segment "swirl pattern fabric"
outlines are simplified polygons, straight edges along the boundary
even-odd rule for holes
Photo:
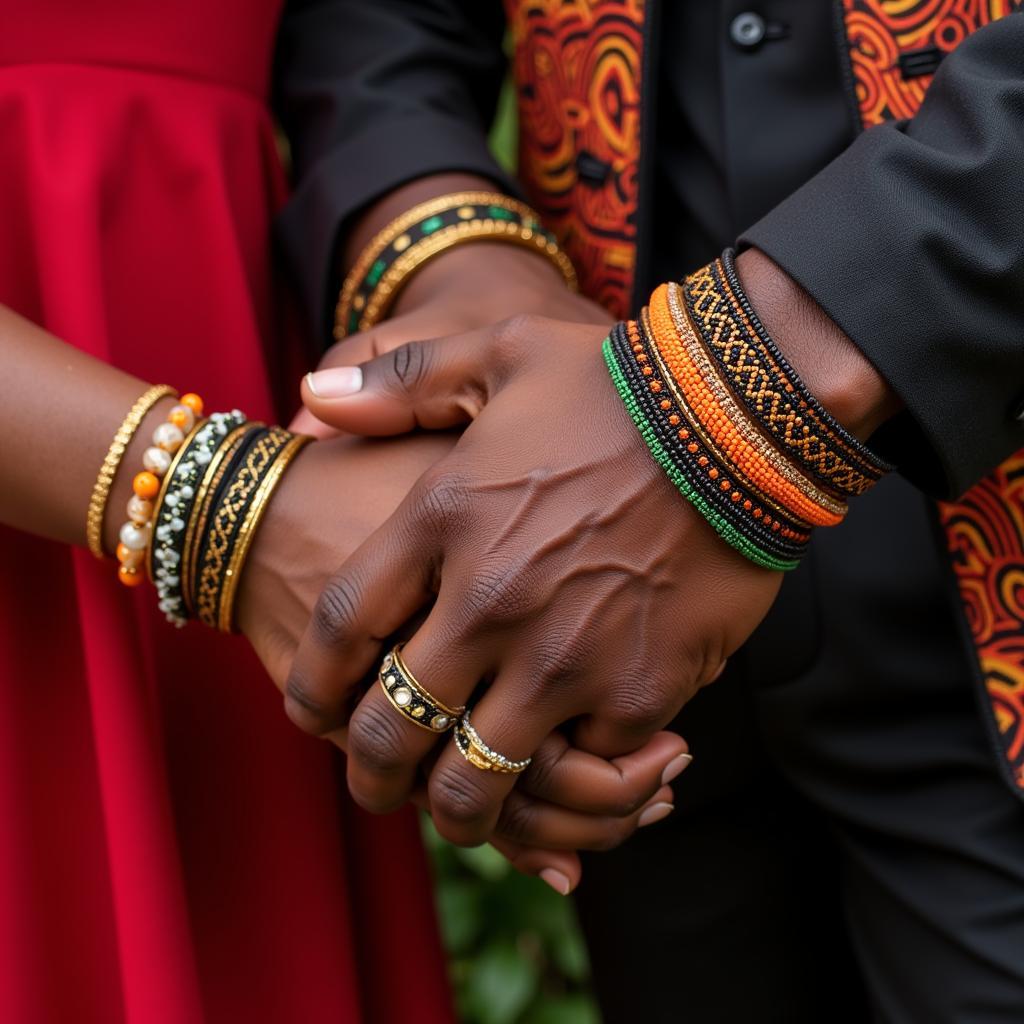
[[[995,739],[1005,758],[1009,777],[1016,790],[1024,797],[1024,453],[1022,449],[955,503],[940,503],[939,511],[966,620],[977,654],[978,666]],[[919,107],[933,76],[903,77],[899,57],[932,47],[940,53],[950,52],[971,33],[1021,6],[1018,0],[842,0],[855,95],[862,124],[865,128],[891,120],[912,117]]]
[[[899,63],[901,56],[933,48],[939,56],[952,51],[971,33],[1011,12],[1020,0],[856,0],[843,0],[843,12],[855,92],[862,125],[869,127],[891,120],[912,117],[920,105],[933,76],[929,74],[905,78]]]
[[[582,291],[620,318],[627,314],[632,287],[636,247],[636,218],[639,198],[638,169],[640,146],[640,83],[642,56],[643,0],[505,0],[514,43],[514,65],[521,129],[518,171],[530,202],[540,213],[576,266]]]

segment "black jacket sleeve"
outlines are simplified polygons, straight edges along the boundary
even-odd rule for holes
[[[743,235],[740,242],[761,248],[806,289],[864,353],[903,400],[921,443],[913,456],[900,458],[902,474],[939,497],[956,497],[1024,443],[1024,107],[1024,15],[1011,15],[975,33],[944,60],[915,118],[866,130],[844,153]]]
[[[501,4],[487,0],[291,0],[284,12],[277,40],[273,105],[292,147],[295,193],[279,219],[278,232],[288,261],[300,283],[311,323],[327,337],[327,313],[335,299],[334,253],[346,219],[377,198],[412,179],[441,171],[463,171],[479,174],[511,188],[487,149],[487,136],[506,67],[502,46],[505,23]]]

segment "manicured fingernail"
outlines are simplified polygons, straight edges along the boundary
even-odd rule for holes
[[[682,753],[669,762],[662,773],[661,780],[661,785],[666,785],[679,776],[684,769],[692,762],[693,758],[689,753]]]
[[[662,820],[670,814],[674,809],[674,805],[664,802],[658,802],[647,807],[640,815],[638,821],[638,827],[644,827],[655,823]]]
[[[560,895],[565,896],[569,894],[571,885],[569,878],[558,870],[551,868],[541,870],[539,877]]]
[[[363,375],[360,367],[335,367],[306,374],[307,385],[314,396],[323,399],[335,399],[349,396],[360,391],[363,383]]]

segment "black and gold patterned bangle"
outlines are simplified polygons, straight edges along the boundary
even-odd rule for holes
[[[781,374],[792,387],[795,395],[811,410],[839,448],[869,477],[876,480],[893,471],[894,467],[883,460],[857,438],[851,434],[823,407],[809,390],[778,348],[753,308],[740,282],[735,263],[736,251],[728,247],[723,253],[720,262],[722,272],[733,299],[744,313],[749,323]]]
[[[240,579],[253,540],[274,492],[286,470],[305,445],[314,439],[305,435],[290,435],[289,439],[277,453],[263,475],[249,503],[235,538],[234,546],[224,576],[217,613],[219,630],[226,633],[234,632],[234,605]]]
[[[262,480],[293,436],[283,428],[259,426],[246,434],[223,478],[212,497],[206,534],[198,539],[200,544],[192,604],[200,621],[212,628],[219,628],[222,593],[236,540],[247,510],[255,496]]]
[[[686,277],[683,288],[690,319],[721,370],[724,379],[770,437],[793,456],[825,487],[837,495],[856,496],[870,488],[887,469],[825,412],[798,380],[790,379],[755,329],[728,282],[720,259]]]
[[[425,263],[447,249],[473,241],[502,241],[526,247],[547,258],[558,268],[570,289],[575,290],[577,286],[575,271],[551,234],[544,230],[538,215],[528,206],[501,193],[470,191],[443,196],[418,205],[388,224],[364,249],[343,284],[336,309],[334,335],[338,341],[351,333],[371,327],[385,318],[401,289]]]

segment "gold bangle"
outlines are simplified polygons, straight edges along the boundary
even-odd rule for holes
[[[401,290],[425,264],[446,250],[474,241],[500,241],[525,247],[550,260],[561,273],[569,291],[576,291],[578,287],[575,271],[569,259],[562,250],[542,233],[519,224],[497,220],[472,220],[452,225],[437,232],[404,253],[383,275],[365,306],[359,325],[361,331],[366,330],[385,319]]]
[[[307,435],[294,435],[280,451],[276,459],[261,481],[248,508],[238,533],[221,589],[218,613],[218,624],[221,631],[227,633],[234,632],[233,614],[235,597],[241,574],[254,537],[272,496],[285,471],[302,448],[314,438]]]
[[[557,246],[527,224],[541,225],[541,218],[530,206],[502,193],[486,191],[464,191],[438,197],[416,205],[387,224],[363,249],[343,283],[335,311],[334,338],[341,341],[348,334],[354,301],[366,298],[357,294],[375,263],[393,243],[397,243],[402,235],[426,219],[453,210],[459,210],[460,216],[473,216],[471,208],[464,211],[460,207],[495,206],[513,213],[524,223],[516,224],[497,219],[486,221],[478,218],[465,222],[474,226],[473,239],[510,239],[504,228],[510,227],[514,235],[518,228],[541,239],[533,248],[555,262],[572,290],[577,288],[575,272],[567,256]],[[359,330],[372,326],[363,308],[355,311],[360,314]],[[419,240],[412,248],[418,249],[423,243],[433,241],[444,231]],[[431,250],[430,256],[436,255],[450,246],[451,242]],[[398,290],[393,283],[390,289],[392,302]],[[459,241],[472,240],[464,231]],[[479,230],[483,223],[489,224],[489,230]],[[461,223],[449,227],[463,227]]]
[[[96,558],[102,560],[105,556],[102,539],[105,511],[119,466],[130,443],[146,414],[163,397],[177,397],[178,392],[168,385],[154,385],[141,395],[133,405],[116,433],[104,459],[92,491],[87,512],[86,535],[88,548]]]

